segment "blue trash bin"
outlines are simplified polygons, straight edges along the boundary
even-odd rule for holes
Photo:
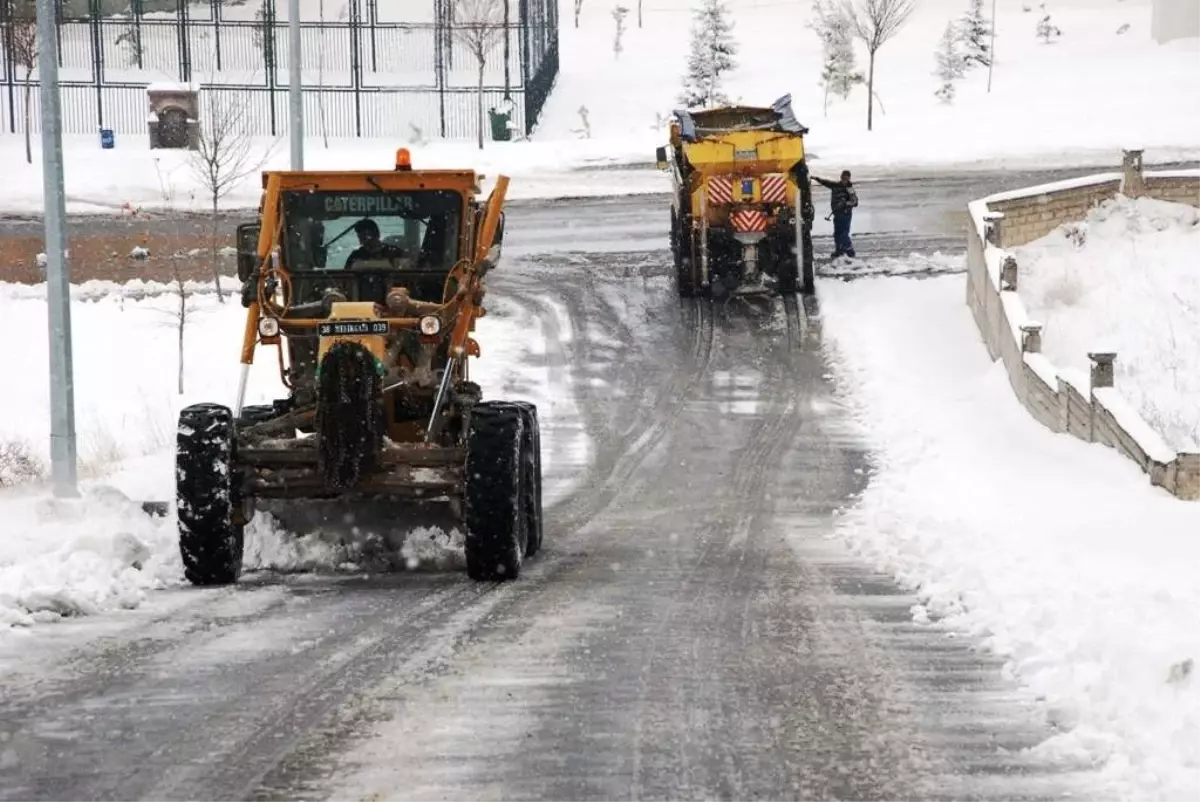
[[[114,133],[112,129],[102,128],[100,131],[100,135],[101,147],[104,149],[113,149],[115,145]]]

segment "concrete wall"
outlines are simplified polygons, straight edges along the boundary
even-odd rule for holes
[[[1041,352],[1041,324],[1030,319],[1017,293],[1017,263],[1007,250],[1037,239],[1064,223],[1081,221],[1092,206],[1121,192],[1132,197],[1145,196],[1200,206],[1200,170],[1163,173],[1143,173],[1139,151],[1126,151],[1123,171],[994,195],[969,203],[967,301],[991,357],[1003,361],[1015,394],[1034,418],[1053,431],[1067,433],[1086,441],[1110,446],[1138,464],[1153,483],[1182,499],[1200,500],[1200,453],[1179,453],[1170,448],[1113,387],[1110,355],[1094,354],[1091,375],[1076,375],[1058,369]]]
[[[1155,41],[1160,44],[1180,38],[1200,37],[1200,4],[1195,0],[1152,0],[1151,33]]]

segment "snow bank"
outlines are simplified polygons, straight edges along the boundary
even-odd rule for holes
[[[138,607],[149,590],[178,582],[182,569],[175,543],[175,522],[149,517],[121,493],[105,486],[89,487],[80,499],[52,500],[41,494],[0,492],[0,507],[5,524],[0,539],[0,635],[10,628],[70,616],[94,614],[105,610]]]
[[[44,487],[26,486],[0,491],[0,601],[0,631],[56,617],[138,606],[148,590],[183,581],[173,516],[156,520],[141,512],[140,501],[174,501],[173,451],[178,410],[188,404],[206,400],[233,405],[239,376],[238,361],[245,310],[235,298],[220,304],[211,285],[198,285],[189,300],[185,336],[184,393],[177,394],[177,313],[180,299],[170,286],[132,281],[114,295],[96,295],[105,287],[75,288],[72,303],[75,394],[82,500],[48,503]],[[546,505],[567,493],[591,451],[570,391],[570,369],[551,366],[544,357],[549,348],[531,312],[497,294],[488,299],[489,315],[478,321],[476,335],[485,358],[471,361],[472,378],[483,386],[486,398],[526,399],[538,404],[543,430]],[[383,567],[461,569],[462,534],[422,526],[408,532],[386,554],[372,538],[346,544],[318,532],[301,537],[281,529],[270,516],[258,515],[247,530],[245,569],[357,571]],[[49,433],[45,287],[0,284],[0,338],[24,346],[10,351],[7,371],[23,380],[8,385],[0,405],[0,445],[16,444],[43,468],[49,461]],[[246,403],[263,403],[283,396],[273,352],[266,352],[251,367]]]
[[[962,279],[942,277],[921,281],[875,279],[822,285],[822,320],[838,388],[853,410],[874,457],[871,480],[860,498],[840,516],[838,531],[859,552],[916,590],[921,602],[913,618],[930,617],[982,639],[986,647],[1008,658],[1006,670],[1041,698],[1047,719],[1061,731],[1037,748],[1048,755],[1094,760],[1119,798],[1189,799],[1200,785],[1200,684],[1191,668],[1200,651],[1200,544],[1200,506],[1176,500],[1139,480],[1138,468],[1115,451],[1048,431],[1029,416],[1012,395],[1002,364],[990,361],[962,299]]]
[[[1172,448],[1183,451],[1200,451],[1200,325],[1200,210],[1188,205],[1153,200],[1118,197],[1096,207],[1083,222],[1063,225],[1044,238],[1012,250],[1019,264],[1018,292],[1031,317],[1043,323],[1043,352],[1059,367],[1086,371],[1089,351],[1116,351],[1115,387]]]

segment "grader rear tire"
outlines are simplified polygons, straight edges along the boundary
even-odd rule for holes
[[[518,579],[528,543],[525,515],[522,506],[524,487],[522,465],[522,443],[524,431],[524,415],[518,405],[491,401],[477,404],[472,411],[467,441],[465,520],[466,524],[465,552],[468,576],[475,581],[499,581]]]
[[[244,543],[244,526],[233,523],[233,514],[240,501],[236,475],[233,468],[235,445],[234,422],[231,409],[217,404],[196,404],[183,409],[180,414],[177,436],[176,475],[179,545],[186,579],[194,585],[221,585],[235,582],[241,574]]]

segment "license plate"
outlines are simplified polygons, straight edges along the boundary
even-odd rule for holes
[[[734,156],[734,161],[740,161],[753,160],[757,159],[757,149],[735,149]]]
[[[386,335],[390,330],[390,323],[385,320],[375,320],[355,321],[350,320],[346,321],[324,322],[318,324],[318,334],[323,337],[339,336]]]

